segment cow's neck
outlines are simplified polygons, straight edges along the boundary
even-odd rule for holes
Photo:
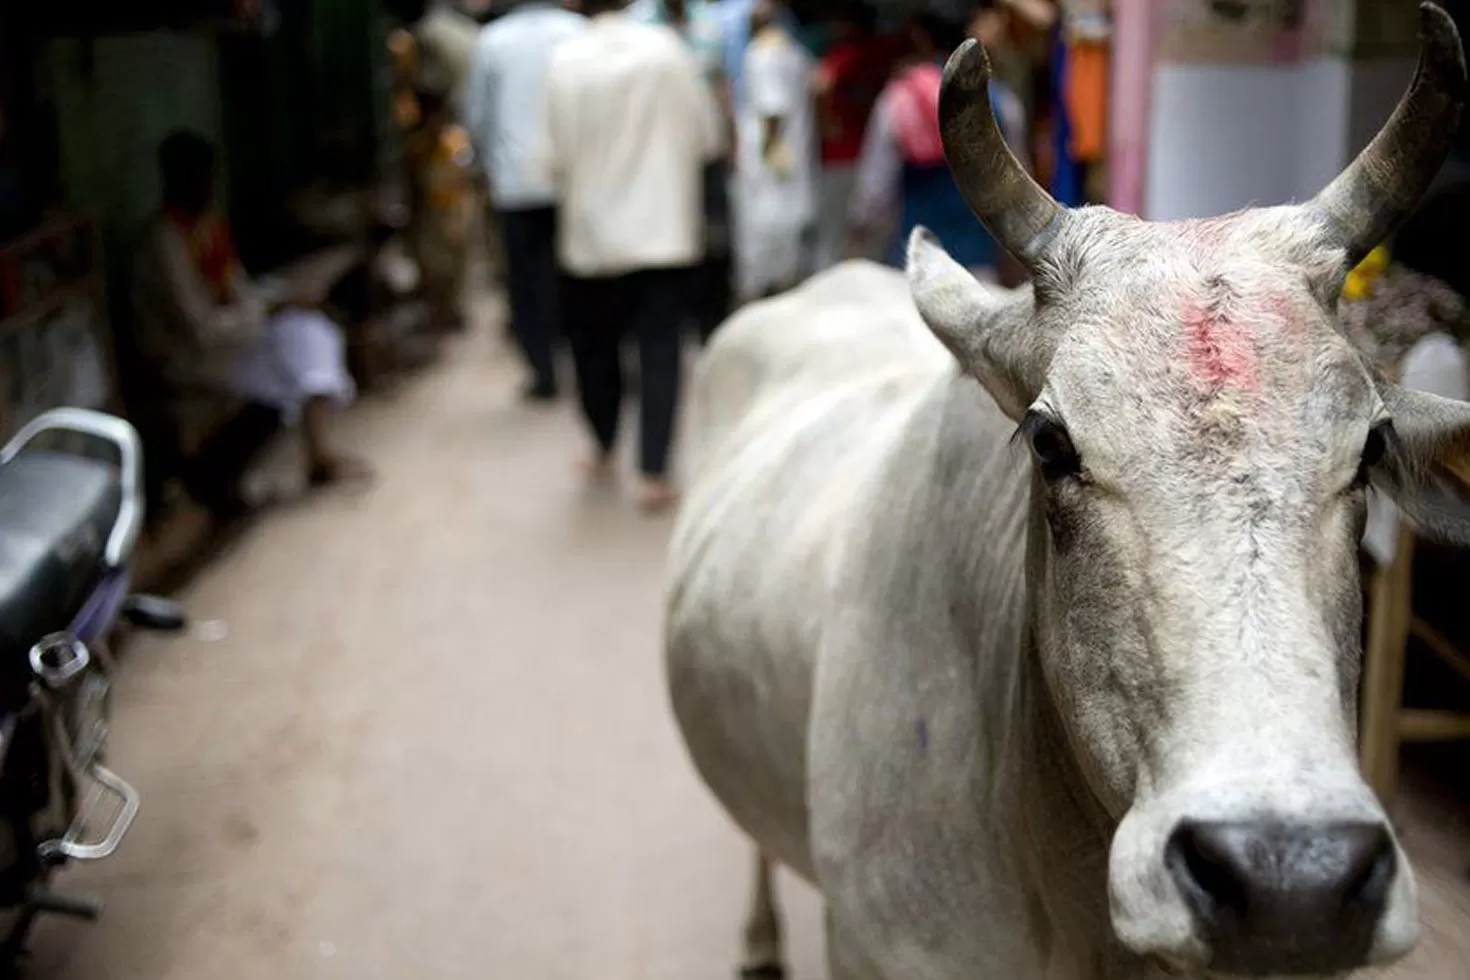
[[[1118,950],[1109,922],[1107,892],[1108,852],[1115,824],[1091,791],[1077,763],[1043,673],[1037,644],[1035,583],[1044,580],[1048,532],[1038,484],[1020,452],[1001,447],[1005,460],[994,460],[995,443],[975,442],[974,431],[1001,429],[1007,439],[1014,424],[1002,418],[986,396],[976,396],[974,383],[962,380],[950,385],[940,434],[938,460],[966,458],[965,473],[950,474],[951,487],[986,485],[998,488],[994,500],[998,505],[1024,508],[1024,542],[993,533],[1008,521],[982,521],[966,545],[972,554],[951,571],[963,583],[970,572],[1000,562],[1010,567],[991,570],[1012,584],[997,591],[994,578],[984,588],[972,591],[973,605],[963,613],[966,634],[979,638],[971,655],[979,673],[974,690],[982,700],[978,735],[986,745],[999,747],[978,783],[1006,835],[1025,844],[1019,849],[1033,902],[1045,911],[1043,928],[1057,963],[1073,963],[1077,977],[1095,980],[1140,976],[1138,961]],[[1009,624],[1001,632],[994,630],[998,619]],[[994,468],[999,461],[1007,471],[1003,476]],[[1056,976],[1067,977],[1070,971],[1062,966]]]
[[[1065,980],[1137,980],[1148,975],[1116,955],[1108,920],[1106,863],[1111,832],[1072,760],[1032,647],[1025,571],[1030,470],[1021,452],[1008,447],[1015,428],[975,381],[955,373],[936,378],[901,415],[893,434],[873,433],[881,448],[867,490],[857,502],[834,590],[811,719],[808,799],[822,885],[852,928],[869,936],[883,974],[926,980],[964,976]],[[1006,948],[997,950],[996,935],[1010,937]]]
[[[1025,569],[1025,629],[1016,666],[1019,675],[1010,711],[1022,729],[1024,767],[1032,767],[1033,779],[1020,769],[1011,775],[1017,830],[1029,844],[1024,850],[1032,862],[1029,871],[1051,923],[1060,977],[1074,971],[1079,978],[1130,978],[1153,975],[1151,970],[1117,944],[1109,922],[1107,896],[1108,853],[1116,823],[1095,796],[1081,770],[1042,671],[1039,646],[1037,583],[1044,581],[1048,533],[1039,480],[1033,480],[1028,511]],[[1046,778],[1033,778],[1039,770]]]

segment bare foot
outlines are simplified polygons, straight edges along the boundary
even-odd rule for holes
[[[582,456],[578,464],[585,479],[592,484],[604,484],[612,482],[615,474],[612,454],[599,451],[590,451]]]
[[[670,508],[678,499],[676,490],[663,478],[644,477],[638,495],[638,505],[646,513],[653,514],[662,512]]]

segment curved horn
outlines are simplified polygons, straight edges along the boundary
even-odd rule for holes
[[[944,150],[957,185],[973,213],[1005,248],[1027,267],[1032,267],[1056,231],[1053,222],[1066,212],[1028,173],[1009,149],[995,119],[989,93],[991,65],[982,45],[969,38],[950,56],[944,70],[939,102],[939,117]]]
[[[1346,252],[1350,269],[1382,241],[1412,212],[1440,169],[1459,123],[1466,90],[1466,63],[1454,20],[1439,6],[1427,2],[1420,5],[1421,54],[1411,86],[1386,124],[1356,159],[1307,206],[1328,219]]]

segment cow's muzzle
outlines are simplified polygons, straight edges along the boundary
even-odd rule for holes
[[[1167,842],[1165,860],[1170,874],[1195,919],[1200,936],[1210,950],[1209,968],[1214,972],[1247,976],[1324,975],[1352,969],[1367,963],[1397,869],[1396,851],[1386,825],[1370,822],[1299,824],[1270,821],[1185,821],[1176,828]]]

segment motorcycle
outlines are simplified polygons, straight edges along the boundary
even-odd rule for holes
[[[101,915],[100,903],[51,890],[52,875],[66,863],[102,860],[117,850],[139,811],[137,790],[103,764],[108,728],[113,660],[109,642],[119,622],[145,629],[179,631],[187,624],[182,610],[171,601],[130,593],[134,554],[143,520],[142,455],[138,432],[124,419],[91,410],[64,408],[44,413],[23,427],[0,451],[0,974],[9,973],[21,959],[30,930],[38,915],[52,913],[91,921]]]

